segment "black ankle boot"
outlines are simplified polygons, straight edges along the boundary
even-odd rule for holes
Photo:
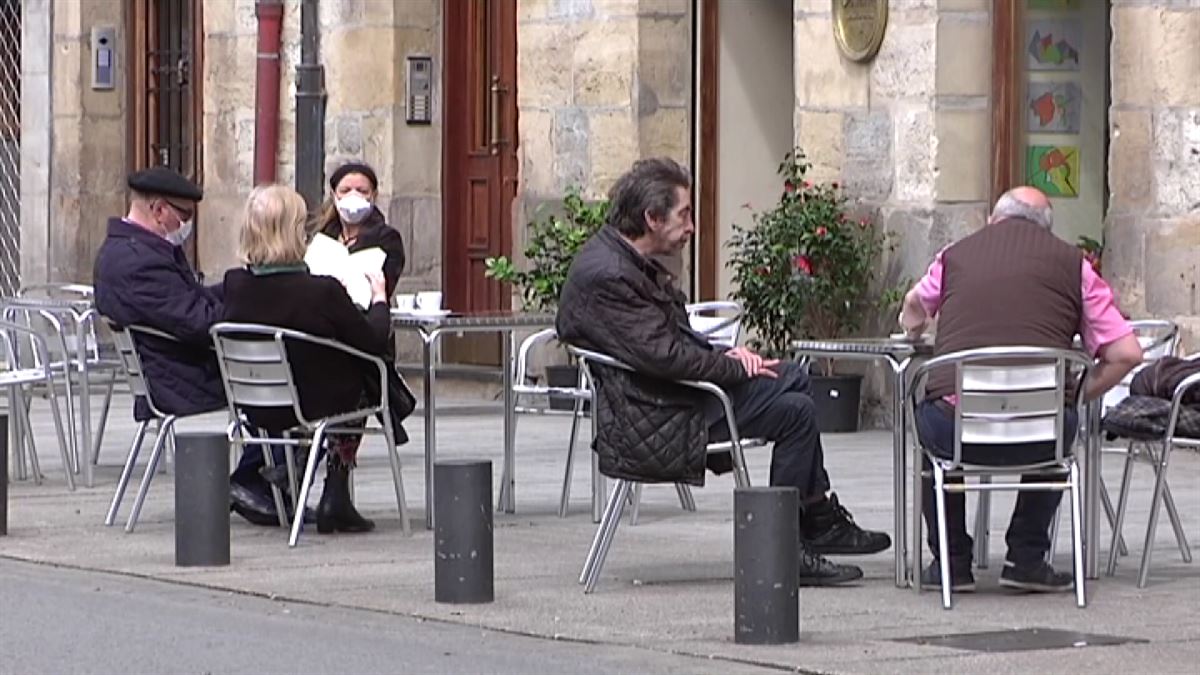
[[[317,511],[316,519],[318,532],[324,534],[336,532],[351,533],[369,532],[375,528],[374,522],[360,515],[352,503],[349,490],[349,467],[342,463],[335,453],[329,453],[328,458],[325,485]]]

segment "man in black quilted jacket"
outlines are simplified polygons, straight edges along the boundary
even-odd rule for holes
[[[153,400],[166,414],[189,415],[225,409],[226,400],[209,330],[223,316],[222,288],[202,286],[181,248],[191,232],[195,210],[202,197],[201,189],[183,176],[166,167],[154,167],[133,173],[127,178],[131,194],[130,212],[123,218],[111,218],[94,266],[94,283],[97,309],[102,315],[123,326],[142,325],[173,335],[178,341],[152,338],[139,340],[139,353]],[[266,482],[259,472],[264,463],[260,447],[248,445],[231,479],[232,509],[254,524],[278,527],[277,511]],[[134,417],[140,421],[153,418],[146,401],[139,397],[135,404]]]
[[[671,383],[675,380],[710,381],[724,388],[731,398],[740,434],[774,441],[770,485],[797,487],[801,497],[801,585],[834,585],[861,578],[860,567],[829,563],[824,554],[873,554],[891,546],[887,534],[860,529],[830,489],[807,376],[796,364],[764,359],[744,347],[720,350],[690,328],[682,294],[675,288],[673,276],[654,258],[679,253],[693,233],[689,172],[671,159],[639,160],[611,189],[608,223],[583,247],[573,263],[559,302],[556,331],[565,343],[602,352],[630,365],[637,373],[594,367],[598,397],[596,450],[604,475],[638,481],[703,483],[706,443],[728,439],[725,417],[715,397]]]

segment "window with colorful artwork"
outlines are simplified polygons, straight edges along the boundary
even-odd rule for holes
[[[1055,210],[1055,232],[1061,237],[1074,243],[1081,237],[1101,239],[1107,195],[1106,181],[1109,35],[1108,30],[1109,3],[1102,0],[1025,0],[1023,19],[1023,96],[1018,100],[1023,107],[1022,155],[1024,182],[1039,188],[1050,196]]]

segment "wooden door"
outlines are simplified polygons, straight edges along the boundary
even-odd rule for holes
[[[129,14],[130,54],[130,135],[129,170],[133,171],[157,165],[168,166],[202,186],[202,96],[200,91],[202,44],[202,3],[197,0],[133,0]],[[197,209],[196,232],[184,248],[195,263],[196,241],[202,231],[202,207]]]
[[[474,312],[510,309],[510,295],[502,286],[484,276],[486,258],[511,254],[512,210],[517,181],[516,32],[516,0],[445,0],[445,59],[443,215],[443,285],[446,306],[455,311]],[[469,363],[499,363],[499,341],[492,335],[447,344],[446,359]]]

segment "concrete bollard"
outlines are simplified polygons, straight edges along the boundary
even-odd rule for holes
[[[8,470],[9,462],[9,448],[8,415],[0,415],[0,536],[7,535],[7,517],[8,513],[7,494],[9,478]]]
[[[797,489],[788,487],[737,488],[735,495],[735,642],[743,644],[778,644],[793,643],[799,641],[799,591],[798,584],[799,562],[799,497]]]
[[[221,566],[230,564],[230,530],[229,441],[223,433],[178,433],[176,438],[175,495],[175,560],[177,566]]]
[[[460,461],[438,461],[434,466],[435,580],[435,602],[456,604],[493,602],[494,598],[492,481],[492,464],[485,460],[464,460]]]

